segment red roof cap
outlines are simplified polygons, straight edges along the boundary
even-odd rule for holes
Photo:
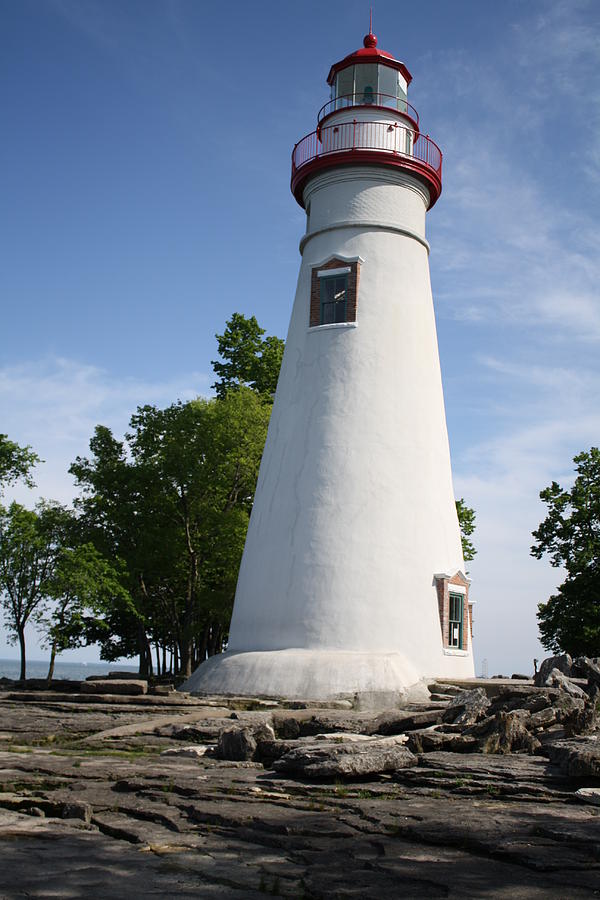
[[[400,71],[408,84],[410,84],[412,77],[409,71],[403,62],[397,60],[390,54],[384,51],[377,49],[377,36],[371,32],[365,36],[363,42],[364,46],[353,53],[350,54],[340,61],[332,65],[326,82],[331,85],[333,82],[337,73],[351,65],[365,63],[376,63],[383,64]]]

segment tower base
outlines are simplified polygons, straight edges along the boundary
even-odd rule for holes
[[[200,666],[180,689],[196,694],[279,697],[293,699],[329,700],[359,694],[388,696],[396,694],[407,699],[426,698],[427,692],[420,687],[424,677],[473,677],[472,662],[464,658],[440,660],[439,671],[419,672],[401,653],[330,650],[287,649],[283,650],[238,652],[228,651],[213,657]]]

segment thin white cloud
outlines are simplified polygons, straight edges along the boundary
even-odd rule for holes
[[[120,378],[96,367],[70,359],[50,358],[0,368],[0,403],[3,413],[0,430],[19,443],[31,445],[46,462],[35,469],[36,492],[17,486],[6,495],[30,504],[38,495],[70,503],[74,493],[72,480],[67,468],[77,455],[85,455],[96,424],[104,424],[112,428],[117,436],[122,436],[136,407],[148,403],[166,406],[178,399],[187,400],[209,392],[210,375],[190,371],[165,382],[151,382],[131,377]]]
[[[45,359],[0,368],[0,431],[21,444],[30,444],[45,462],[35,469],[36,489],[30,490],[20,485],[7,490],[3,501],[17,500],[30,508],[40,496],[70,505],[76,492],[68,467],[77,455],[87,455],[90,438],[97,423],[107,425],[120,438],[126,431],[130,417],[138,405],[151,404],[166,406],[179,399],[184,401],[209,392],[211,376],[196,372],[183,373],[167,381],[147,381],[133,377],[117,377],[100,368],[70,359],[49,357]],[[28,655],[32,658],[45,658],[47,654],[40,646],[35,631],[31,626],[28,630]],[[92,647],[61,655],[62,659],[98,659],[98,648]],[[0,655],[16,656],[17,649],[8,649],[8,636],[0,620]]]
[[[468,152],[459,165],[453,166],[451,148],[444,211],[437,221],[432,262],[442,273],[448,295],[458,294],[455,310],[457,318],[510,321],[547,327],[561,326],[569,329],[573,337],[587,341],[600,339],[600,304],[597,299],[600,280],[600,258],[597,252],[599,238],[598,223],[584,212],[563,207],[545,183],[535,184],[491,137],[479,136],[479,145],[487,139],[485,152]]]
[[[483,431],[487,435],[466,446],[454,459],[456,496],[464,496],[477,513],[477,530],[474,539],[479,552],[471,567],[474,598],[479,601],[476,610],[475,648],[480,664],[483,657],[487,658],[490,672],[524,669],[530,672],[532,658],[547,655],[537,640],[536,605],[546,601],[563,579],[563,570],[552,568],[547,560],[538,561],[531,557],[532,532],[545,517],[547,511],[538,493],[554,480],[566,486],[573,480],[572,458],[578,452],[598,444],[600,437],[600,379],[593,369],[547,365],[482,354],[478,359],[481,376],[494,382],[501,395],[518,397],[513,407],[506,401],[498,413],[492,409]]]
[[[526,384],[568,394],[569,405],[573,403],[573,391],[593,390],[596,394],[600,393],[600,386],[597,372],[560,366],[529,364],[482,354],[477,357],[478,362],[491,371],[518,381],[521,387]],[[556,394],[553,392],[553,403],[556,403]]]
[[[570,2],[536,5],[496,45],[495,51],[485,58],[453,52],[432,68],[437,79],[443,69],[445,90],[441,98],[438,85],[424,83],[427,102],[436,118],[435,129],[445,154],[444,199],[432,220],[432,264],[443,289],[436,293],[442,312],[465,322],[535,326],[546,341],[548,332],[564,329],[570,339],[588,343],[600,340],[600,268],[598,206],[592,199],[600,183],[600,21],[593,22],[595,3]]]

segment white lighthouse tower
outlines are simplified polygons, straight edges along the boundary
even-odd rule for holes
[[[296,697],[328,698],[351,693],[403,691],[429,676],[465,677],[474,675],[471,641],[472,611],[454,500],[425,232],[426,213],[440,197],[442,155],[436,144],[421,132],[418,115],[406,98],[411,76],[405,65],[380,49],[371,30],[362,48],[332,66],[328,78],[332,97],[318,113],[317,129],[297,142],[292,155],[292,193],[306,212],[306,232],[299,243],[302,259],[292,316],[238,582],[228,651],[202,664],[184,688],[192,691]]]

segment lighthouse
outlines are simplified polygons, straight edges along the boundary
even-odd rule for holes
[[[408,693],[426,677],[473,677],[472,612],[454,496],[428,259],[430,250],[425,231],[426,214],[441,196],[442,151],[423,130],[417,113],[406,98],[411,76],[405,64],[380,49],[371,28],[361,47],[332,66],[327,79],[331,97],[319,111],[315,130],[296,143],[292,155],[291,193],[306,213],[306,230],[300,241],[301,266],[283,360],[240,571],[227,652],[202,663],[184,688],[197,692],[327,699],[361,693],[387,696],[391,692]]]

